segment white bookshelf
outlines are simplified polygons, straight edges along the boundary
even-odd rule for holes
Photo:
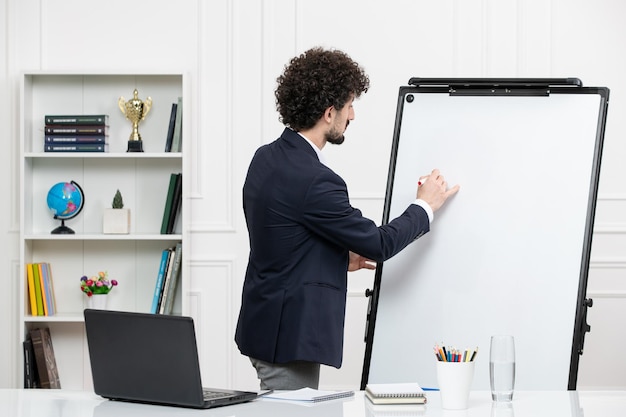
[[[109,297],[108,308],[116,310],[149,312],[162,250],[183,241],[183,251],[188,241],[185,225],[187,221],[187,163],[183,152],[164,152],[172,102],[183,96],[183,109],[188,108],[188,82],[184,74],[158,73],[125,74],[27,72],[22,75],[21,87],[20,142],[20,302],[19,379],[23,377],[21,344],[30,327],[46,327],[50,329],[62,387],[69,389],[90,389],[92,384],[82,311],[87,305],[87,297],[79,290],[80,277],[107,270],[110,278],[119,280],[119,286],[113,289]],[[107,153],[44,153],[44,118],[45,114],[109,114],[109,147]],[[75,180],[84,191],[85,201],[83,209],[78,216],[64,223],[76,232],[69,235],[54,235],[49,232],[61,223],[54,219],[46,204],[47,192],[54,183]],[[26,276],[26,263],[49,262],[52,270],[57,312],[54,316],[31,316]],[[126,152],[131,125],[117,106],[119,96],[131,100],[135,87],[143,100],[150,96],[153,102],[151,110],[139,126],[144,152]],[[161,235],[160,231],[170,173],[183,172],[183,203],[174,235]],[[131,227],[128,235],[102,234],[102,218],[104,209],[109,208],[117,188],[121,191],[125,208],[131,209]],[[183,260],[174,309],[178,315],[189,310],[184,296],[189,278],[187,263]],[[188,117],[183,117],[183,145],[190,142]]]

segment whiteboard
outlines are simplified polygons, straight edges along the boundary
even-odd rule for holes
[[[451,185],[460,184],[462,189],[437,212],[430,231],[377,269],[373,293],[362,384],[415,381],[425,387],[437,387],[433,346],[437,344],[463,349],[478,347],[472,390],[489,390],[489,341],[492,334],[514,334],[516,358],[516,390],[568,389],[572,389],[570,372],[576,373],[578,362],[577,342],[585,292],[608,93],[608,89],[573,87],[551,88],[546,95],[451,95],[448,89],[411,87],[401,87],[383,223],[400,215],[414,199],[417,179],[438,167]]]

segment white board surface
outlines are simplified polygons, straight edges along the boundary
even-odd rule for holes
[[[442,344],[462,349],[478,347],[473,390],[489,390],[489,341],[492,334],[513,334],[516,342],[516,390],[567,389],[579,286],[591,192],[593,185],[601,97],[597,94],[552,94],[548,97],[453,96],[437,93],[417,93],[411,103],[404,99],[400,129],[396,131],[397,153],[391,198],[387,201],[390,219],[396,217],[414,200],[417,178],[439,167],[451,186],[458,183],[462,188],[436,215],[430,231],[382,266],[368,381],[372,383],[416,381],[424,387],[436,387],[434,344]]]

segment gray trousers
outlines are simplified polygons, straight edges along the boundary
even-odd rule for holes
[[[263,390],[269,389],[276,390],[293,390],[306,387],[318,389],[319,384],[320,364],[310,362],[300,361],[291,362],[283,364],[275,364],[252,358],[250,358],[252,364],[257,371],[257,375],[260,381],[260,388]]]

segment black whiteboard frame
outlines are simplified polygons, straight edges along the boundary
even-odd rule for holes
[[[569,390],[576,390],[579,359],[583,352],[585,334],[591,330],[586,320],[588,308],[592,306],[592,300],[586,298],[589,266],[602,154],[609,98],[609,89],[605,87],[584,87],[579,78],[533,78],[527,79],[505,78],[494,79],[484,78],[470,78],[466,79],[454,78],[414,78],[409,79],[409,85],[400,87],[398,97],[396,115],[382,224],[389,222],[397,155],[403,115],[404,100],[407,94],[421,94],[428,93],[473,96],[546,96],[552,94],[598,94],[601,99],[598,117],[589,197],[578,288],[578,296],[572,341],[568,385]],[[368,382],[382,277],[384,264],[379,263],[375,272],[373,288],[366,290],[366,296],[370,298],[366,315],[365,341],[366,345],[360,389],[364,390]]]

